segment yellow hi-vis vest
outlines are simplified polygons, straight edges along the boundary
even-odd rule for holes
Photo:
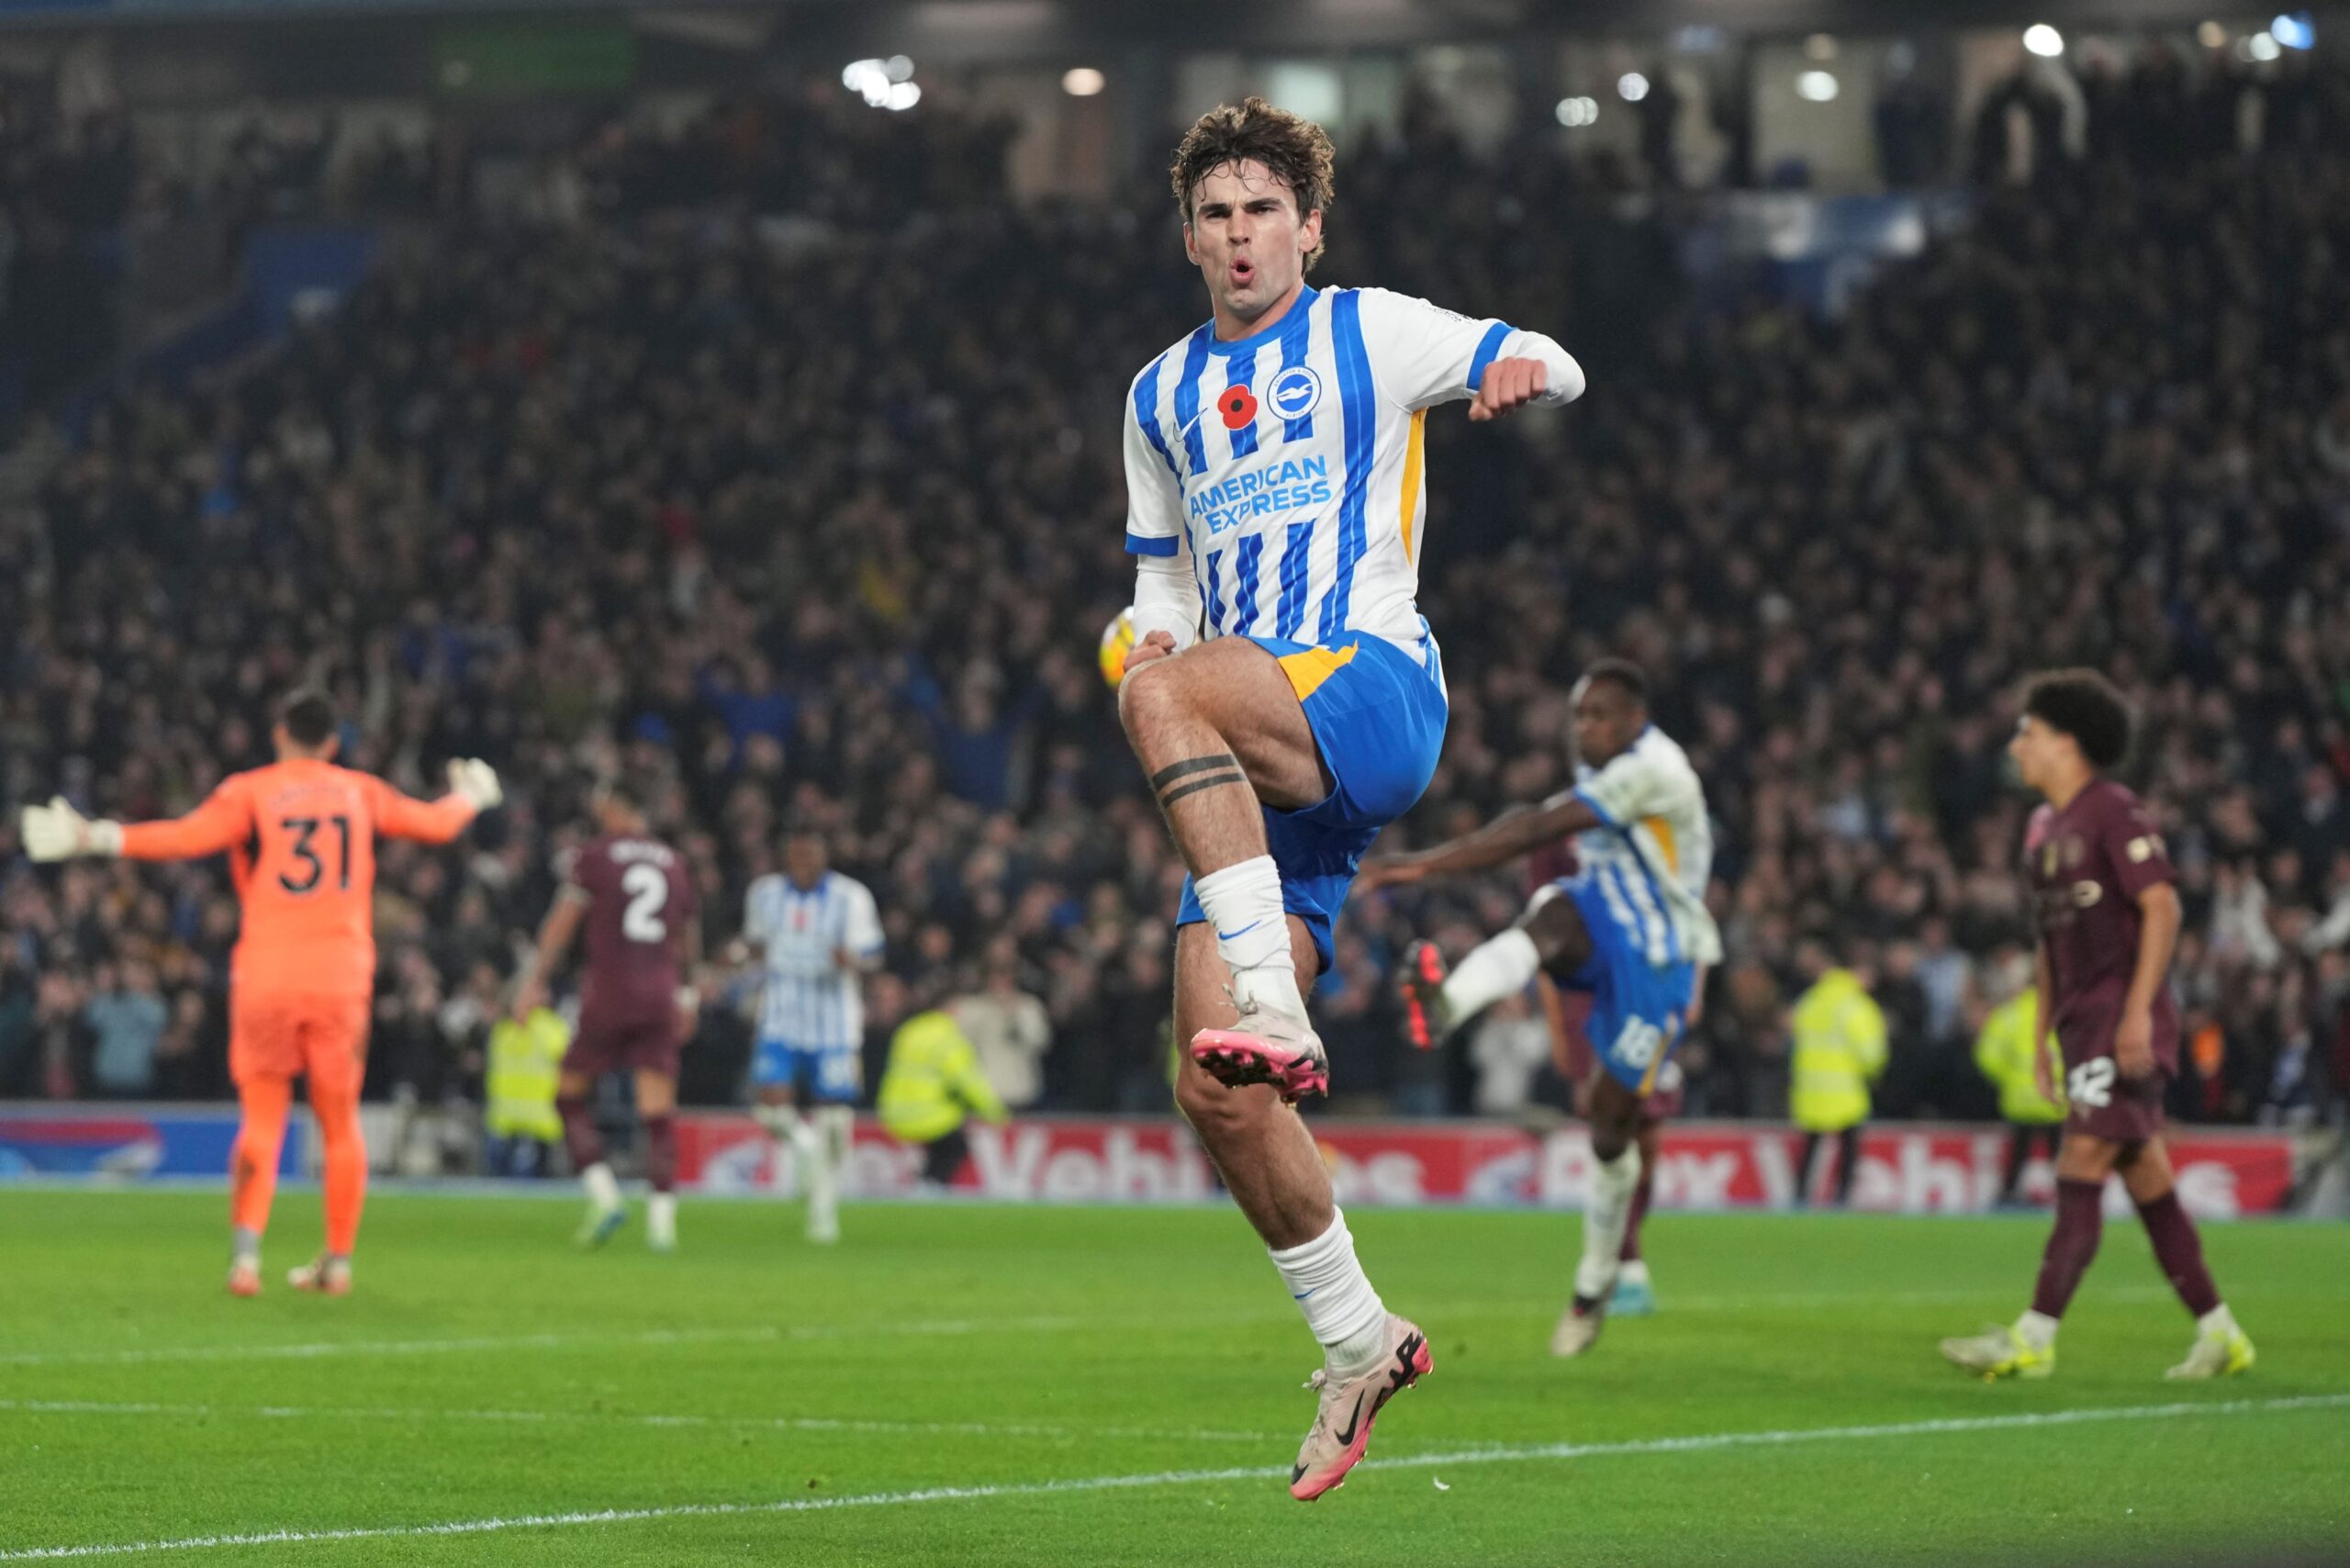
[[[1793,1047],[1790,1111],[1796,1126],[1807,1132],[1836,1133],[1866,1120],[1870,1107],[1869,1084],[1882,1073],[1887,1058],[1886,1027],[1883,1013],[1851,970],[1830,969],[1796,1001],[1791,1018]]]
[[[1992,1012],[1985,1021],[1974,1047],[1974,1058],[1980,1071],[1998,1089],[2001,1117],[2012,1123],[2046,1125],[2061,1121],[2066,1113],[2062,1088],[2063,1073],[2057,1043],[2052,1032],[2047,1045],[2052,1083],[2057,1088],[2055,1098],[2042,1098],[2034,1082],[2031,1056],[2038,1006],[2037,989],[2029,987]]]
[[[1008,1111],[980,1071],[976,1050],[952,1016],[945,1010],[932,1010],[910,1018],[892,1035],[887,1066],[876,1097],[879,1117],[889,1134],[908,1143],[931,1143],[958,1128],[969,1110],[999,1124],[1008,1119]]]
[[[570,1044],[571,1032],[561,1015],[545,1006],[533,1011],[525,1023],[502,1018],[491,1030],[486,1080],[486,1126],[492,1136],[525,1137],[550,1142],[561,1135],[561,1121],[555,1107],[559,1065]]]

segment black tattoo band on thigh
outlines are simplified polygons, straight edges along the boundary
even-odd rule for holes
[[[1154,791],[1161,790],[1175,780],[1213,768],[1225,767],[1236,768],[1239,767],[1236,757],[1227,753],[1189,759],[1170,765],[1151,777],[1150,783]]]
[[[1185,784],[1166,792],[1159,799],[1163,809],[1169,807],[1179,800],[1199,791],[1234,784],[1247,784],[1245,773],[1235,770],[1214,775]]]

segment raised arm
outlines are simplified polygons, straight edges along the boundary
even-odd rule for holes
[[[224,852],[251,834],[252,818],[251,803],[242,792],[224,783],[191,813],[177,819],[125,824],[119,828],[121,855],[128,858],[151,861],[195,858]],[[91,823],[94,831],[110,824]]]
[[[51,862],[80,857],[122,857],[145,860],[187,859],[222,853],[248,836],[252,823],[250,804],[235,778],[220,784],[196,810],[181,818],[128,824],[104,819],[85,819],[62,797],[23,810],[20,836],[27,856],[35,862]]]
[[[386,836],[433,844],[451,843],[481,812],[499,804],[503,792],[494,771],[486,762],[458,758],[449,764],[450,792],[430,802],[420,801],[378,779],[376,789],[376,827]]]
[[[1518,329],[1498,319],[1468,319],[1414,297],[1376,289],[1354,292],[1363,330],[1375,347],[1371,361],[1383,391],[1408,409],[1472,398],[1470,418],[1480,420],[1496,418],[1528,402],[1555,406],[1575,400],[1587,387],[1583,368],[1562,346],[1542,333]]]
[[[1564,838],[1605,825],[1595,808],[1575,792],[1568,790],[1536,807],[1516,807],[1474,832],[1431,848],[1371,861],[1363,867],[1354,885],[1358,892],[1494,868]]]

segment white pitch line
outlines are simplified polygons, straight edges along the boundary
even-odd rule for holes
[[[1214,1429],[1050,1424],[894,1420],[843,1417],[729,1416],[703,1414],[643,1414],[619,1412],[274,1406],[231,1406],[183,1403],[0,1399],[0,1412],[48,1415],[281,1420],[336,1419],[637,1426],[654,1428],[699,1428],[977,1437],[1115,1438],[1180,1441],[1263,1442],[1275,1440],[1271,1434]]]
[[[240,1344],[73,1351],[21,1352],[0,1356],[0,1366],[88,1365],[253,1360],[297,1360],[537,1350],[561,1350],[594,1346],[666,1346],[737,1343],[759,1343],[968,1335],[1003,1331],[1056,1332],[1100,1327],[1100,1319],[1059,1316],[877,1324],[777,1326],[605,1333],[562,1333],[384,1341],[330,1341],[282,1344]]]
[[[516,1530],[706,1518],[800,1514],[850,1508],[902,1506],[934,1502],[1037,1496],[1222,1482],[1286,1479],[1282,1467],[1230,1467],[853,1495],[832,1498],[794,1498],[752,1503],[719,1503],[499,1517],[414,1525],[268,1531],[0,1551],[0,1562],[49,1561],[233,1547],[386,1539],[445,1538]],[[2087,1423],[2350,1407],[2350,1394],[2083,1409],[1861,1426],[1707,1434],[1603,1443],[1499,1446],[1364,1461],[1361,1470],[1398,1470],[1662,1454],[2048,1427]]]
[[[999,1319],[958,1319],[875,1324],[776,1326],[599,1333],[550,1333],[385,1341],[329,1341],[18,1352],[0,1355],[0,1366],[127,1365],[255,1360],[303,1360],[622,1346],[654,1347],[961,1336],[991,1332],[1058,1332],[1102,1327],[1105,1320],[1074,1316],[1035,1316]],[[1701,1312],[1836,1307],[1864,1300],[1867,1305],[1957,1305],[2008,1296],[2008,1286],[1983,1289],[1868,1294],[1821,1293],[1668,1296],[1663,1305],[1673,1312]],[[1539,1303],[1486,1300],[1422,1306],[1424,1317],[1513,1316],[1553,1309],[1548,1299]],[[1264,1309],[1155,1319],[1159,1323],[1198,1321],[1218,1323],[1291,1320],[1286,1309]],[[2088,1299],[2166,1299],[2169,1292],[2159,1287],[2121,1287],[2094,1293]]]

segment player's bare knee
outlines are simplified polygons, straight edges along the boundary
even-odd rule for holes
[[[2108,1140],[2076,1134],[2065,1137],[2059,1151],[2056,1172],[2060,1179],[2102,1182],[2116,1170],[2121,1147]]]
[[[1157,732],[1188,708],[1188,698],[1181,673],[1172,667],[1170,660],[1156,660],[1126,675],[1118,690],[1118,707],[1121,722],[1131,743],[1139,752]]]
[[[1177,1078],[1175,1095],[1178,1107],[1204,1143],[1214,1152],[1243,1146],[1260,1134],[1274,1107],[1274,1096],[1270,1089],[1259,1086],[1237,1089],[1226,1086],[1194,1066],[1188,1066]]]

